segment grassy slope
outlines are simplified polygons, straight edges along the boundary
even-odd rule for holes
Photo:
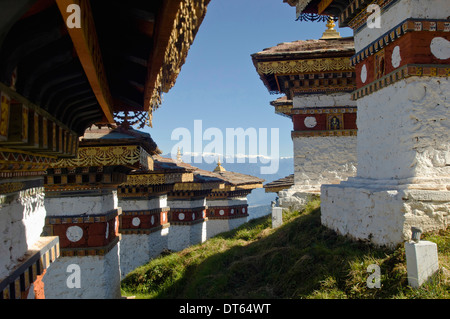
[[[134,295],[138,298],[332,298],[450,298],[450,285],[448,272],[441,272],[436,275],[430,283],[415,291],[407,285],[406,263],[403,246],[393,250],[375,248],[364,243],[351,241],[322,226],[320,222],[320,202],[317,200],[310,203],[304,212],[290,212],[284,214],[284,226],[272,230],[270,217],[253,220],[237,229],[220,235],[202,244],[191,247],[180,252],[168,254],[154,260],[130,273],[122,282],[123,295]],[[440,264],[448,269],[450,265],[450,230],[437,234],[425,238],[438,243]],[[381,269],[381,289],[368,288],[366,282],[369,275],[366,268],[371,264],[378,264]]]

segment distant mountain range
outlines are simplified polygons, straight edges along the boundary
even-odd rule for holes
[[[217,166],[217,161],[220,156],[220,160],[223,167],[228,171],[251,175],[265,180],[264,185],[275,180],[288,176],[294,172],[294,165],[292,157],[285,157],[278,159],[278,170],[272,174],[262,174],[262,168],[270,166],[270,163],[267,158],[261,156],[259,157],[237,156],[233,158],[229,156],[225,157],[217,154],[198,155],[192,156],[184,154],[182,158],[184,162],[204,170],[213,171]],[[265,189],[255,189],[248,197],[248,202],[249,206],[270,205],[272,200],[276,198],[276,193],[265,193]],[[163,157],[171,158],[171,154],[163,155]],[[243,163],[236,162],[239,161],[243,161]],[[256,162],[252,164],[250,161]]]

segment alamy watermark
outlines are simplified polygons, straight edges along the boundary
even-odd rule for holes
[[[375,4],[371,4],[367,7],[366,11],[371,13],[367,19],[367,27],[371,29],[376,28],[381,28],[381,9],[379,5]]]
[[[66,272],[70,274],[68,276],[66,280],[66,286],[70,289],[79,288],[77,289],[81,288],[81,269],[79,265],[75,264],[71,264],[66,268]]]
[[[373,289],[373,288],[377,288],[377,289],[381,288],[381,270],[379,265],[375,264],[372,264],[367,267],[367,272],[370,273],[370,274],[367,279],[366,283],[368,288]]]
[[[271,128],[269,140],[269,128],[226,128],[224,133],[220,128],[211,127],[204,130],[202,120],[195,120],[194,125],[193,132],[187,128],[182,127],[174,129],[171,135],[171,140],[178,141],[173,147],[171,151],[171,157],[176,161],[179,149],[183,154],[183,162],[190,163],[200,163],[204,162],[211,164],[219,159],[214,156],[207,155],[221,154],[223,162],[230,163],[244,163],[248,160],[249,163],[260,163],[268,166],[260,166],[261,174],[273,174],[278,172],[279,166],[279,128]],[[270,153],[267,151],[270,147]]]

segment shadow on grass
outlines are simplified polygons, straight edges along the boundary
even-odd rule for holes
[[[175,298],[198,299],[207,298],[244,299],[339,298],[404,298],[408,290],[404,251],[401,247],[395,250],[374,247],[366,243],[353,241],[341,236],[321,225],[320,218],[320,208],[316,207],[307,212],[287,214],[285,223],[277,229],[272,230],[270,216],[252,221],[234,230],[217,236],[200,245],[193,246],[184,251],[157,259],[129,274],[122,283],[124,290],[132,293],[138,291],[152,291],[147,297],[171,299]],[[371,264],[380,265],[381,275],[381,288],[368,288],[367,280],[371,274],[366,269]]]

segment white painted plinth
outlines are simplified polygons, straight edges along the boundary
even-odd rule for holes
[[[405,242],[405,251],[407,264],[408,282],[411,287],[418,288],[430,278],[434,274],[439,270],[437,247],[435,243],[428,241],[421,241],[417,243],[413,242]]]
[[[234,229],[240,226],[248,221],[248,217],[241,217],[243,218],[223,219],[209,219],[207,222],[207,239],[211,238],[221,233],[229,231]]]
[[[46,299],[115,299],[121,297],[120,286],[119,251],[119,244],[103,256],[64,257],[58,258],[48,269],[43,279]],[[79,266],[80,282],[80,287],[70,288],[67,282],[72,283],[76,283],[74,277],[76,274],[71,265]]]
[[[168,249],[174,251],[180,251],[190,246],[202,243],[207,240],[207,222],[205,221],[200,222],[188,225],[181,225],[171,224],[168,235]]]
[[[138,267],[143,265],[153,258],[157,257],[163,250],[168,249],[168,236],[169,228],[164,228],[149,234],[122,234],[120,244],[120,266],[122,279],[130,272]]]
[[[281,226],[283,223],[283,215],[282,217],[283,208],[279,207],[273,207],[272,210],[272,228],[276,228]]]
[[[321,196],[321,223],[342,235],[347,235],[355,239],[369,240],[376,245],[394,247],[411,238],[411,226],[421,227],[425,232],[446,228],[450,222],[450,191],[421,190],[417,189],[407,189],[403,186],[385,185],[376,185],[376,180],[357,183],[357,178],[351,182],[344,182],[338,185],[323,185]]]

